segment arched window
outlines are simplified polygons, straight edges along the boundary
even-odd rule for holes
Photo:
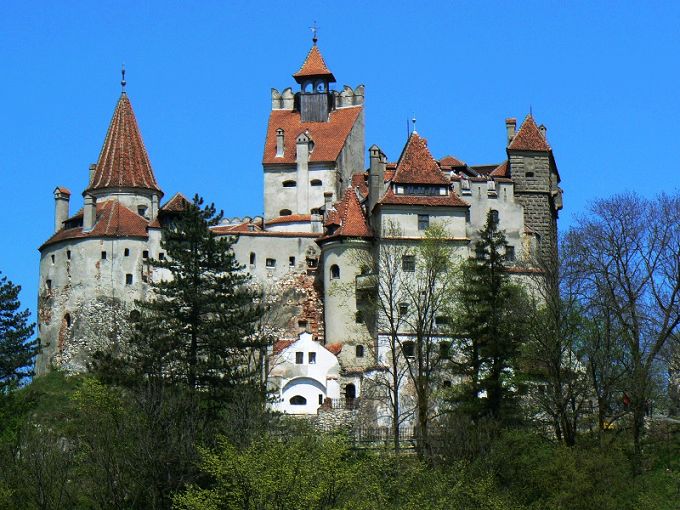
[[[289,401],[291,405],[306,405],[307,403],[306,398],[300,395],[296,395],[292,397],[291,397]]]
[[[294,180],[287,180],[282,183],[282,185],[285,189],[286,188],[296,187],[296,181]]]
[[[291,210],[287,209],[283,209],[279,211],[279,215],[282,216],[287,216],[292,214]]]
[[[402,351],[405,357],[407,357],[411,358],[415,356],[415,345],[413,341],[406,341],[402,343]]]
[[[356,347],[356,351],[355,353],[357,358],[365,357],[364,356],[364,346],[362,345],[357,345]]]
[[[338,265],[335,264],[330,267],[330,278],[333,279],[339,279],[340,277],[340,269]]]
[[[310,181],[310,185],[313,186],[322,186],[322,181],[319,179],[313,179]]]

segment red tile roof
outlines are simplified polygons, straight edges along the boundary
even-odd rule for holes
[[[71,195],[71,193],[69,189],[65,187],[58,186],[55,190],[65,195]]]
[[[96,221],[93,229],[89,231],[83,231],[83,227],[78,227],[60,230],[45,242],[40,248],[65,240],[83,238],[102,238],[137,237],[144,238],[148,237],[147,230],[149,221],[121,204],[116,200],[107,200],[96,205]],[[83,215],[81,211],[70,220]]]
[[[364,198],[368,195],[368,186],[367,181],[368,177],[368,173],[358,173],[352,175],[351,180],[352,187],[358,190]]]
[[[449,190],[449,195],[445,196],[401,195],[403,194],[395,194],[391,186],[379,202],[384,205],[415,205],[435,207],[469,207],[469,204],[464,201],[451,190]]]
[[[136,120],[132,107],[126,93],[122,93],[117,104],[91,181],[88,190],[93,190],[111,188],[143,188],[161,192],[156,180]]]
[[[179,192],[178,192],[173,195],[171,199],[161,206],[161,211],[170,212],[181,212],[185,210],[189,204],[194,202],[186,197],[186,196]]]
[[[279,340],[274,343],[273,348],[273,352],[277,354],[280,353],[295,342],[297,340]]]
[[[306,77],[326,76],[331,82],[335,82],[335,79],[332,73],[328,68],[316,44],[314,44],[307,55],[307,56],[300,69],[292,76],[299,82]]]
[[[327,344],[325,347],[327,350],[336,356],[342,351],[343,345],[342,343],[339,342],[335,343]]]
[[[339,218],[339,227],[330,235],[325,238],[350,237],[372,237],[373,233],[367,221],[360,203],[354,188],[350,187],[346,189],[341,201],[335,204],[336,215],[333,219]],[[326,224],[334,224],[327,219]]]
[[[531,114],[528,114],[519,130],[515,135],[507,150],[545,151],[550,151],[551,149],[549,145],[537,126]]]
[[[427,146],[427,142],[414,131],[409,138],[398,162],[395,174],[392,180],[397,183],[412,184],[448,184],[449,181],[442,172],[437,162],[432,156]]]
[[[466,163],[450,155],[448,155],[439,160],[440,165],[443,167],[462,167],[466,166]]]
[[[216,234],[244,233],[251,232],[260,232],[262,231],[261,227],[257,224],[248,221],[235,225],[220,225],[210,228]]]
[[[353,126],[362,110],[362,106],[356,106],[337,109],[331,112],[327,122],[301,122],[300,112],[289,110],[271,110],[264,149],[263,164],[296,164],[296,137],[307,130],[314,143],[314,149],[310,155],[309,162],[335,162],[338,157]],[[284,153],[282,157],[276,157],[276,131],[280,128],[284,130]]]
[[[290,214],[292,215],[281,216],[267,220],[265,225],[270,225],[290,223],[299,222],[311,222],[311,214]]]
[[[509,177],[509,168],[508,161],[506,160],[495,168],[489,175],[495,177]]]

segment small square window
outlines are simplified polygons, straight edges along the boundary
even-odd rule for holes
[[[364,346],[362,345],[357,345],[355,349],[355,354],[357,358],[360,358],[364,357]]]
[[[164,252],[159,252],[158,256],[159,260],[163,260],[165,259],[165,255]]]
[[[295,353],[296,359],[296,364],[303,364],[304,360],[304,353],[302,352],[297,352]]]
[[[149,251],[148,250],[144,250],[142,254],[143,259],[148,259],[149,255]]]
[[[400,303],[398,306],[398,315],[400,318],[405,316],[408,312],[408,304],[404,303]]]
[[[418,214],[418,230],[426,230],[429,226],[429,215],[427,214]]]
[[[267,258],[266,261],[266,267],[271,268],[277,267],[276,266],[276,259],[272,258]]]
[[[510,262],[514,262],[515,260],[515,248],[512,246],[508,245],[505,249],[505,257],[506,261]]]
[[[127,257],[129,256],[130,252],[129,248],[125,248],[124,251],[124,256]]]
[[[133,282],[133,275],[128,273],[127,275],[126,273],[126,279],[125,281],[126,285],[131,285]]]
[[[308,363],[311,364],[315,364],[316,362],[316,352],[309,352],[308,355]]]
[[[101,258],[102,260],[106,260],[107,258],[107,253],[106,251],[102,251],[101,254]]]
[[[402,270],[405,272],[414,272],[415,270],[415,256],[413,255],[406,255],[402,256]]]
[[[294,267],[295,265],[296,260],[294,256],[290,256],[289,259],[289,266]]]

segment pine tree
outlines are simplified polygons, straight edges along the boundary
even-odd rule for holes
[[[462,354],[457,367],[466,382],[458,401],[474,419],[485,416],[498,420],[510,418],[515,392],[513,379],[517,369],[516,364],[522,339],[522,329],[523,315],[520,310],[528,302],[522,289],[510,282],[505,259],[506,239],[503,231],[498,228],[497,217],[490,210],[485,226],[480,232],[480,238],[475,245],[475,256],[463,264],[463,277],[457,291],[459,307],[456,326],[456,335],[461,339],[459,348]]]
[[[33,375],[32,369],[35,357],[39,349],[39,343],[38,339],[30,340],[34,330],[34,324],[28,322],[30,314],[29,310],[19,311],[21,305],[19,299],[20,288],[3,276],[0,280],[0,396],[20,384],[22,380]]]
[[[225,236],[218,238],[209,228],[218,224],[222,217],[212,204],[203,207],[203,200],[196,196],[181,214],[163,229],[162,247],[165,251],[165,258],[150,261],[154,269],[153,298],[140,304],[141,312],[132,344],[135,370],[146,377],[184,387],[198,400],[205,402],[213,409],[221,407],[234,398],[234,393],[246,388],[262,393],[259,358],[268,340],[256,335],[256,325],[262,314],[259,292],[249,285],[250,277],[236,260],[232,247],[234,240]]]

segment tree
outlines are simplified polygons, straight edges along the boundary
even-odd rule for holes
[[[22,380],[33,375],[32,370],[34,359],[39,349],[39,343],[38,339],[30,340],[34,330],[34,324],[28,322],[30,314],[28,309],[19,312],[21,306],[19,298],[20,287],[15,285],[3,275],[0,279],[0,395],[4,394],[19,385]]]
[[[589,215],[581,218],[579,224],[570,231],[569,235],[575,251],[574,263],[578,269],[584,285],[584,304],[594,304],[602,313],[598,319],[611,322],[611,328],[617,335],[628,381],[625,397],[632,416],[632,431],[634,447],[633,463],[636,474],[641,472],[642,445],[641,440],[644,429],[644,418],[653,383],[653,376],[658,357],[667,343],[677,336],[680,319],[680,195],[661,195],[654,200],[645,199],[636,194],[629,193],[597,201],[591,206]]]
[[[130,348],[123,356],[122,367],[145,381],[155,381],[162,386],[168,383],[186,388],[195,401],[205,403],[209,416],[216,417],[220,409],[244,391],[253,391],[262,396],[260,400],[264,404],[264,393],[258,356],[268,339],[256,334],[257,323],[261,316],[260,293],[249,283],[250,277],[238,263],[232,250],[233,238],[216,236],[210,229],[220,222],[222,216],[212,204],[203,207],[203,200],[197,196],[191,204],[163,229],[162,245],[166,257],[149,262],[154,269],[152,286],[153,296],[150,300],[138,303],[140,311]]]
[[[497,221],[490,210],[485,226],[480,232],[480,238],[475,244],[475,257],[468,260],[463,264],[462,275],[455,292],[457,305],[455,330],[460,355],[456,361],[456,372],[463,377],[462,392],[458,399],[463,409],[475,419],[487,416],[495,420],[508,420],[513,417],[516,388],[514,379],[519,367],[517,363],[519,351],[525,334],[524,321],[528,300],[522,288],[512,283],[505,264],[506,237],[498,227]]]

